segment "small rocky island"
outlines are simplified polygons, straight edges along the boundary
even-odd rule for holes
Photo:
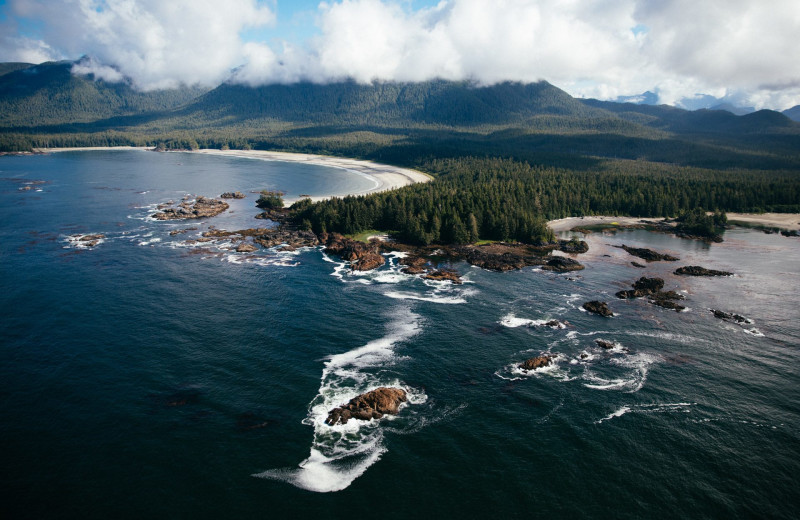
[[[674,302],[676,301],[683,300],[684,296],[674,291],[662,291],[664,284],[664,280],[660,278],[652,278],[642,277],[634,283],[632,290],[617,291],[616,296],[621,299],[630,299],[643,297],[647,297],[652,304],[665,308],[678,311],[683,311],[685,307]]]
[[[175,206],[171,203],[163,204],[158,206],[159,212],[152,215],[152,218],[159,220],[173,220],[196,219],[216,216],[229,208],[229,204],[221,200],[200,196],[192,203],[189,198],[185,198]]]
[[[733,276],[733,273],[725,271],[707,269],[700,266],[686,266],[678,268],[674,273],[678,275],[699,276]]]
[[[529,371],[534,370],[545,367],[550,366],[555,356],[549,355],[544,355],[531,358],[526,360],[522,363],[517,366],[524,370]]]
[[[381,387],[352,398],[346,405],[332,409],[325,422],[329,425],[345,424],[351,419],[367,421],[382,418],[384,414],[396,415],[399,411],[399,406],[408,400],[405,390],[399,388]]]
[[[583,309],[590,313],[597,314],[604,317],[613,317],[614,313],[610,310],[606,302],[602,302],[596,300],[587,302],[582,305]]]
[[[616,247],[624,250],[630,254],[639,258],[643,259],[648,262],[659,261],[678,261],[679,258],[666,254],[661,253],[645,248],[636,248],[627,246],[623,244]]]

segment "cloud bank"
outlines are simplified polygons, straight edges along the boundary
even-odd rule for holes
[[[271,42],[268,29],[276,20],[273,10],[252,0],[211,1],[207,0],[71,0],[54,5],[40,0],[10,0],[7,6],[16,17],[35,20],[42,26],[40,38],[7,37],[0,44],[0,53],[34,57],[91,55],[98,74],[111,80],[116,73],[131,78],[135,85],[145,89],[173,86],[179,83],[214,85],[233,75],[233,81],[254,85],[306,81],[324,82],[351,78],[362,83],[377,80],[419,81],[433,78],[469,79],[486,85],[506,80],[531,81],[545,79],[577,96],[609,99],[653,90],[661,103],[674,103],[701,93],[756,107],[786,108],[800,103],[800,5],[796,0],[658,0],[443,0],[437,6],[414,10],[401,0],[344,0],[319,3],[316,36],[304,42]],[[243,38],[245,30],[264,28],[263,39]],[[278,0],[277,9],[290,5],[286,0]]]

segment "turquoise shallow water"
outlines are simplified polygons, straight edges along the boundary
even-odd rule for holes
[[[227,229],[256,226],[253,192],[267,187],[298,194],[355,189],[365,180],[341,170],[231,158],[140,152],[74,152],[45,156],[0,158],[0,282],[3,319],[0,323],[0,434],[4,518],[163,518],[369,516],[660,518],[794,517],[800,501],[800,328],[799,324],[800,240],[745,230],[727,231],[725,243],[710,245],[642,231],[590,235],[584,271],[561,276],[532,269],[497,274],[457,263],[468,282],[461,286],[431,283],[399,273],[394,254],[382,270],[357,276],[316,248],[292,254],[264,251],[248,256],[210,245],[205,253],[183,243],[211,225]],[[332,429],[322,424],[326,410],[369,388],[390,384],[404,386],[413,398],[399,416],[374,424]],[[195,224],[155,222],[146,218],[156,204],[188,194],[215,195],[235,189],[249,194],[223,215],[200,222],[198,230],[171,237],[168,232]],[[686,291],[688,312],[678,313],[612,296],[644,274],[664,277],[668,289]],[[682,261],[635,268],[626,252],[609,246],[624,244],[672,252]],[[733,278],[682,278],[671,274],[677,265],[693,264],[736,272]],[[556,367],[529,375],[514,369],[515,363],[544,352],[560,355]],[[605,320],[580,311],[581,302],[604,298],[618,315]],[[715,319],[708,308],[737,312],[753,321],[744,327]],[[94,248],[77,248],[69,235],[101,232],[107,237]],[[558,331],[536,325],[549,318],[569,321],[570,327]],[[620,343],[612,352],[595,347],[597,338]]]

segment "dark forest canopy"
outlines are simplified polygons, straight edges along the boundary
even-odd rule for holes
[[[226,83],[210,91],[185,87],[168,91],[138,92],[126,83],[109,83],[95,77],[73,75],[71,62],[36,64],[7,64],[0,66],[0,151],[21,151],[45,147],[137,145],[157,147],[161,150],[206,148],[267,149],[354,157],[421,169],[437,177],[433,182],[366,197],[350,197],[307,206],[296,211],[299,221],[318,230],[353,232],[369,228],[391,230],[407,240],[419,243],[472,241],[479,239],[535,241],[547,238],[546,220],[565,216],[615,213],[637,216],[675,216],[694,208],[729,211],[800,211],[800,124],[775,111],[760,111],[740,117],[721,110],[688,111],[672,107],[578,100],[549,83],[502,83],[490,86],[441,80],[416,83],[352,83],[273,85],[256,88]]]

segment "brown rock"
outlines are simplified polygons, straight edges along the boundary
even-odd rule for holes
[[[216,216],[229,208],[228,204],[221,200],[208,198],[200,196],[196,200],[193,205],[185,199],[175,207],[168,207],[159,212],[152,215],[152,217],[158,220],[167,220],[196,219]]]
[[[335,408],[329,412],[326,424],[333,426],[340,423],[345,424],[351,419],[366,420],[379,419],[385,414],[397,415],[400,404],[407,401],[406,393],[403,389],[395,388],[381,387],[353,398],[344,406]]]
[[[614,315],[605,302],[595,301],[591,301],[583,304],[583,308],[588,312],[592,313],[597,314],[604,317],[611,317]]]
[[[535,370],[539,368],[549,366],[554,358],[554,356],[546,355],[531,358],[518,365],[520,369],[527,370]]]
[[[612,349],[616,346],[614,343],[606,340],[600,339],[595,339],[595,343],[600,347],[607,350]]]
[[[455,284],[461,284],[463,283],[458,272],[448,269],[439,269],[427,274],[422,278],[433,280],[448,280]]]
[[[366,271],[378,268],[385,264],[385,258],[381,255],[377,253],[365,253],[350,265],[352,270],[361,271]]]
[[[236,251],[240,253],[245,252],[253,252],[257,251],[257,247],[251,244],[243,242],[237,246]]]

